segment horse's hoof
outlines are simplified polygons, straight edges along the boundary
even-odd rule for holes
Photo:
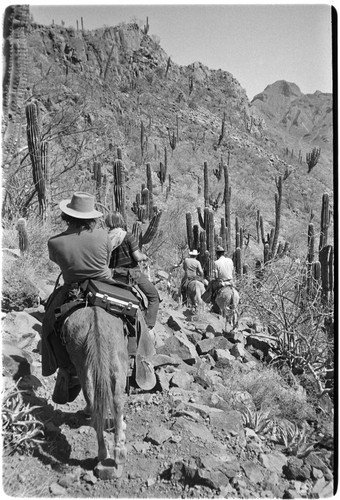
[[[95,476],[103,480],[110,480],[120,478],[123,472],[123,467],[121,464],[117,464],[115,460],[108,458],[98,463],[95,468],[94,471]]]
[[[125,462],[127,455],[127,451],[125,447],[115,447],[114,450],[114,458],[117,464],[120,464]]]

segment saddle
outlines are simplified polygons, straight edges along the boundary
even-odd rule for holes
[[[124,320],[124,326],[126,334],[128,338],[128,352],[130,356],[135,355],[137,348],[136,321],[136,317],[138,309],[144,310],[145,306],[144,297],[142,293],[136,285],[132,286],[121,282],[108,283],[95,280],[87,280],[74,288],[72,288],[67,294],[64,302],[60,307],[56,308],[55,313],[56,322],[55,326],[56,330],[60,332],[67,317],[77,309],[90,306],[98,306],[104,309],[109,313],[115,315],[122,316]]]
[[[214,300],[219,292],[224,288],[229,287],[233,289],[234,287],[234,285],[228,280],[218,280],[217,284],[215,286],[217,287],[213,290],[212,297]]]

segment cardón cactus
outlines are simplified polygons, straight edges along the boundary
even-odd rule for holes
[[[46,215],[46,187],[44,174],[42,166],[42,157],[41,136],[39,114],[39,105],[35,100],[26,105],[27,133],[28,148],[32,165],[33,182],[38,194],[39,209],[39,213],[44,219]]]
[[[122,161],[122,153],[120,148],[117,148],[117,158],[114,162],[113,167],[113,177],[114,183],[113,187],[114,205],[117,211],[119,211],[126,222],[126,210],[125,206],[126,202],[126,181],[125,170],[124,165]]]

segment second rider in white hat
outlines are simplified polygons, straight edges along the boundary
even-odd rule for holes
[[[183,264],[184,276],[181,282],[181,291],[182,301],[183,305],[186,305],[187,299],[187,287],[190,281],[194,279],[201,281],[206,284],[206,282],[204,279],[204,273],[201,264],[197,258],[199,254],[195,248],[194,250],[189,251],[189,257],[185,257]]]

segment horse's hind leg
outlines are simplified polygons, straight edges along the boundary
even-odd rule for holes
[[[117,465],[124,463],[126,458],[127,452],[125,445],[126,441],[125,431],[126,427],[126,423],[124,421],[124,416],[123,412],[124,404],[124,395],[120,393],[114,396],[114,403],[116,411],[115,422],[115,432],[114,430],[115,437],[114,458]]]

